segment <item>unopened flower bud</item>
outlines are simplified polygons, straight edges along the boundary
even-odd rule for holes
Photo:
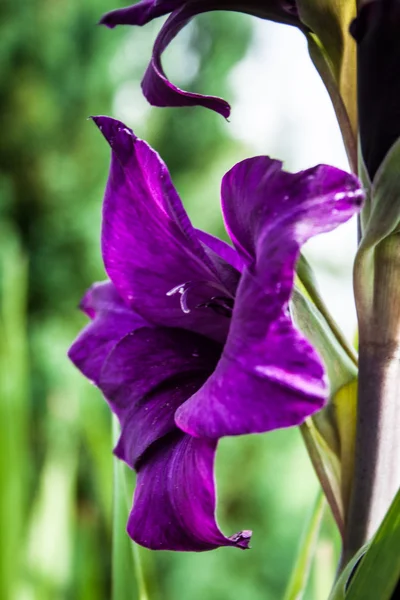
[[[374,0],[363,5],[357,18],[353,21],[350,30],[358,45],[358,96],[359,128],[362,153],[369,175],[372,181],[378,168],[389,150],[400,135],[400,0]]]

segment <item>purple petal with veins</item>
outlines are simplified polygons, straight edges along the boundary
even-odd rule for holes
[[[112,159],[103,208],[102,248],[104,263],[110,282],[90,289],[81,306],[92,321],[73,345],[69,355],[80,370],[99,386],[121,425],[121,435],[114,453],[139,473],[134,501],[127,529],[132,538],[148,548],[203,551],[222,546],[248,547],[250,536],[248,530],[227,538],[222,534],[215,520],[215,491],[213,463],[219,437],[264,432],[281,427],[296,426],[323,406],[330,392],[319,354],[294,326],[288,309],[300,247],[312,236],[334,229],[359,211],[364,196],[357,178],[325,164],[296,174],[283,172],[281,163],[264,156],[244,160],[227,173],[222,182],[222,210],[233,247],[193,227],[172,182],[165,164],[153,149],[138,138],[124,124],[106,117],[94,118],[112,149]]]

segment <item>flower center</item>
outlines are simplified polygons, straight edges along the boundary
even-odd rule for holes
[[[231,318],[234,304],[234,299],[223,296],[214,296],[208,301],[197,305],[196,308],[210,308],[219,315],[224,316]]]
[[[183,312],[187,314],[193,309],[206,308],[211,309],[219,315],[231,318],[234,304],[234,298],[227,295],[226,289],[221,285],[215,282],[209,281],[190,281],[178,285],[167,292],[167,296],[172,296],[176,294],[180,294],[180,305]],[[221,293],[211,295],[210,290],[216,290]]]

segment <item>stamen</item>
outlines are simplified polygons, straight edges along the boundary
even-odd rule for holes
[[[188,305],[188,294],[192,286],[188,286],[181,294],[180,302],[182,311],[186,314],[190,313],[192,311],[191,310]]]
[[[189,306],[189,292],[201,286],[215,289],[224,294],[224,295],[212,296],[210,300],[196,305],[195,308],[211,308],[220,315],[231,317],[234,299],[226,296],[226,291],[222,286],[215,282],[209,281],[189,281],[176,286],[167,292],[166,295],[170,297],[176,294],[180,294],[180,304],[182,311],[186,314],[190,313],[191,309]]]
[[[177,286],[173,288],[166,293],[167,296],[171,296],[177,293],[182,294],[184,293],[185,287],[191,283],[192,282],[185,282],[187,283],[180,284]]]

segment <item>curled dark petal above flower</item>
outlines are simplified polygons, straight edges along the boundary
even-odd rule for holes
[[[171,14],[160,30],[154,45],[152,58],[145,74],[142,84],[144,95],[153,106],[203,106],[217,112],[226,118],[230,115],[230,105],[221,98],[184,91],[177,87],[168,80],[161,63],[161,55],[180,30],[184,28],[194,16],[205,12],[221,10],[240,12],[266,19],[296,26],[305,29],[298,16],[295,0],[143,0],[138,3],[128,7],[112,11],[103,16],[99,23],[112,28],[118,25],[143,25],[156,18],[164,15]]]
[[[108,27],[112,28],[118,25],[137,25],[141,26],[146,24],[152,20],[159,17],[164,16],[175,10],[180,8],[184,4],[184,0],[143,0],[131,6],[110,11],[101,18],[100,23]]]
[[[223,546],[247,547],[251,536],[248,530],[227,538],[221,533],[215,519],[215,488],[212,465],[219,437],[266,431],[299,424],[324,405],[329,391],[319,355],[291,322],[288,306],[293,286],[295,264],[302,244],[314,235],[334,228],[359,210],[363,195],[356,177],[324,165],[295,174],[283,172],[281,163],[264,156],[242,161],[225,176],[222,186],[222,203],[226,227],[235,247],[193,228],[160,157],[122,123],[103,116],[94,119],[113,150],[103,210],[102,251],[109,282],[90,289],[81,306],[92,321],[71,348],[70,357],[80,370],[99,386],[121,425],[121,435],[114,453],[138,472],[138,480],[127,530],[135,541],[150,548],[201,551]]]
[[[100,24],[112,28],[118,25],[137,25],[142,26],[159,17],[167,15],[188,5],[193,5],[194,14],[218,10],[226,10],[246,13],[263,18],[280,21],[295,25],[299,24],[296,0],[180,0],[143,0],[127,7],[113,10],[105,14],[100,20]]]
[[[386,154],[394,143],[400,136],[400,79],[398,75],[400,70],[400,45],[399,41],[400,23],[400,0],[372,0],[361,7],[358,17],[353,21],[350,31],[357,42],[358,50],[358,103],[360,139],[363,156],[371,181]]]

